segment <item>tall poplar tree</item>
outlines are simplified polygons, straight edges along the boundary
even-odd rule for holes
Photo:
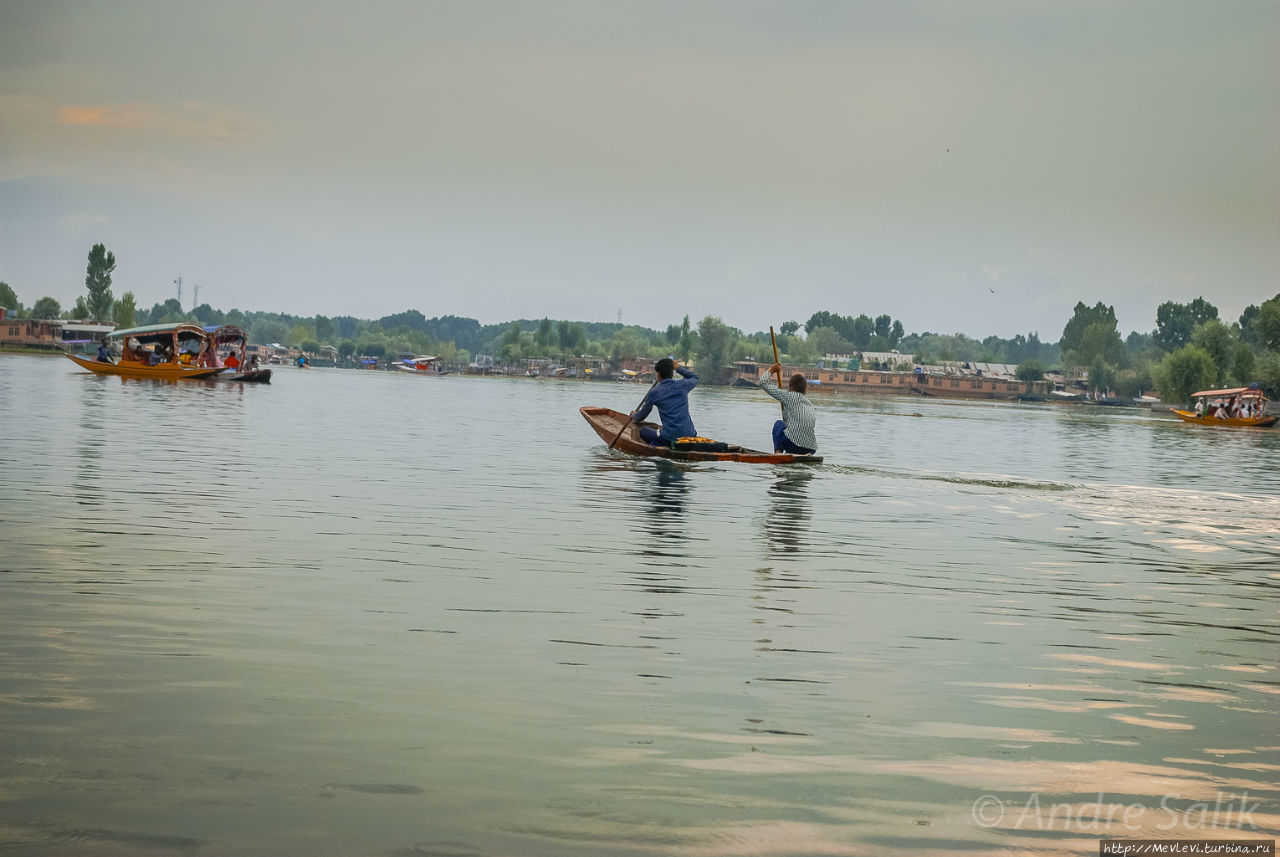
[[[105,246],[99,243],[93,246],[88,256],[85,283],[88,293],[86,304],[92,318],[97,321],[107,321],[111,319],[114,300],[110,288],[112,280],[111,275],[116,265],[114,254],[106,250]]]

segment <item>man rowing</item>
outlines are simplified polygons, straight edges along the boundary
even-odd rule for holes
[[[812,404],[805,395],[807,382],[803,374],[797,372],[790,377],[787,391],[780,390],[774,380],[774,373],[781,377],[782,366],[776,363],[760,375],[759,385],[768,394],[782,403],[782,419],[775,422],[773,429],[773,446],[775,453],[788,453],[800,455],[813,455],[816,451],[816,415]]]
[[[643,421],[656,406],[661,420],[661,431],[656,431],[649,426],[639,425],[639,432],[641,439],[653,446],[669,446],[680,437],[697,437],[688,409],[688,394],[699,382],[698,376],[692,371],[682,366],[676,366],[672,358],[668,357],[658,360],[654,367],[659,379],[648,393],[638,409],[632,412],[631,417],[637,423]],[[677,373],[682,377],[678,381],[672,376]]]

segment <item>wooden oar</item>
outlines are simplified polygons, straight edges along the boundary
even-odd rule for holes
[[[770,331],[771,339],[775,361],[775,365],[780,365],[780,360],[773,326],[770,326]],[[782,382],[782,374],[780,368],[775,371],[779,390],[783,389]],[[785,416],[785,405],[779,403],[783,413]]]
[[[608,449],[613,449],[616,444],[632,422],[631,412],[629,412],[627,419],[613,440],[609,445]],[[642,407],[649,394],[657,384],[662,380],[660,376],[649,389],[640,402],[633,411]]]

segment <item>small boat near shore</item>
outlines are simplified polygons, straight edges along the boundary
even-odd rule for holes
[[[664,446],[652,446],[639,438],[638,431],[639,424],[630,420],[627,414],[601,407],[583,406],[579,411],[594,431],[615,449],[633,455],[647,457],[659,457],[682,461],[728,461],[763,464],[822,464],[823,457],[815,455],[798,455],[754,450],[731,444],[725,444],[725,451],[694,450],[680,451]]]
[[[1198,402],[1197,410],[1191,411],[1173,409],[1172,413],[1185,422],[1212,428],[1272,427],[1280,420],[1280,416],[1266,416],[1265,411],[1267,399],[1255,383],[1249,387],[1202,391],[1192,394],[1192,399]],[[1250,416],[1233,416],[1236,404],[1246,409]]]
[[[405,359],[395,365],[396,369],[406,373],[426,376],[431,375],[438,376],[448,374],[448,370],[444,368],[443,358],[430,355],[424,355]]]

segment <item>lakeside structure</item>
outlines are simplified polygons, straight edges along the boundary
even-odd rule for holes
[[[7,317],[0,321],[0,346],[20,347],[40,349],[73,349],[106,341],[107,336],[115,329],[116,324],[99,324],[90,322],[55,319],[35,319]]]
[[[970,361],[925,366],[916,364],[911,371],[895,371],[890,368],[879,369],[783,366],[783,377],[799,372],[805,375],[810,392],[871,394],[1013,401],[1025,396],[1039,396],[1048,393],[1048,382],[1025,382],[1014,377],[1016,367],[1008,364],[975,363]],[[768,368],[768,364],[752,360],[742,360],[735,364],[737,371],[732,383],[738,386],[757,386],[760,372]],[[886,366],[886,360],[871,365]]]

